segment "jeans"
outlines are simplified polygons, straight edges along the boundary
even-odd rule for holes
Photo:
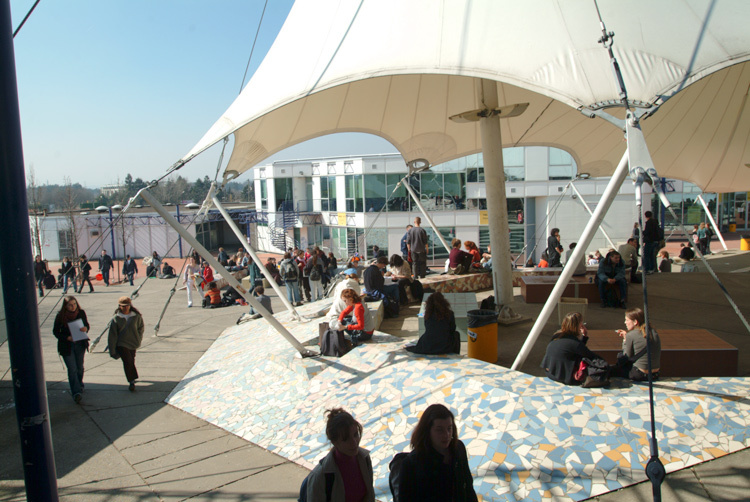
[[[301,298],[299,289],[297,281],[286,281],[286,292],[288,301],[293,304],[301,302]]]
[[[627,283],[625,279],[619,279],[612,285],[619,288],[620,296],[620,300],[624,302],[627,300]],[[599,281],[598,286],[600,297],[603,304],[605,301],[605,288],[610,284],[606,281]]]
[[[396,303],[400,303],[400,299],[399,286],[398,284],[390,284],[388,285],[384,285],[383,290],[384,294],[389,297],[393,299]]]
[[[652,271],[656,272],[656,257],[658,242],[647,242],[644,244],[645,248],[644,254],[642,258],[643,263],[643,267],[646,272]]]
[[[62,357],[67,369],[69,384],[72,396],[74,396],[81,393],[83,388],[84,364],[84,355],[86,351],[86,341],[81,342],[75,342],[71,344],[71,350],[69,354]]]
[[[316,301],[319,299],[323,298],[323,290],[322,281],[318,281],[310,280],[311,293],[312,301]]]
[[[129,281],[131,286],[135,285],[134,284],[133,280],[134,278],[134,274],[133,272],[129,272],[128,274],[127,272],[127,278]]]
[[[43,288],[43,284],[44,278],[43,276],[39,278],[37,278],[37,283],[39,294],[40,298],[41,297],[44,295]]]
[[[101,272],[103,277],[103,281],[108,287],[109,283],[109,269],[102,269]]]
[[[62,279],[63,283],[63,294],[67,293],[68,287],[68,282],[69,276],[66,274],[64,274]],[[72,282],[75,290],[76,286],[75,287],[75,282],[74,280],[70,282]]]

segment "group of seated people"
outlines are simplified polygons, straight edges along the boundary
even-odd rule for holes
[[[661,345],[658,333],[651,325],[647,334],[644,311],[639,308],[626,310],[624,322],[627,330],[616,330],[616,335],[622,338],[622,351],[615,366],[608,365],[601,357],[590,350],[586,345],[588,338],[588,331],[582,315],[577,312],[569,313],[563,320],[560,330],[555,333],[548,345],[541,366],[545,371],[548,378],[567,385],[582,385],[586,387],[606,386],[609,382],[609,376],[617,376],[637,381],[647,380],[649,374],[647,348],[651,353],[651,372],[653,381],[659,378]],[[588,368],[580,367],[583,361]]]
[[[488,246],[488,253],[482,253],[474,241],[465,241],[464,245],[467,251],[461,250],[462,240],[454,238],[451,243],[451,249],[448,260],[446,272],[451,275],[460,275],[472,272],[489,271],[492,269],[492,257]]]

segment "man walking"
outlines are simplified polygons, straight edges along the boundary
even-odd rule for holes
[[[125,277],[129,280],[131,286],[135,285],[133,281],[135,275],[137,274],[138,270],[136,262],[132,259],[130,255],[128,254],[123,264],[122,272]]]
[[[101,255],[98,260],[99,264],[99,270],[102,274],[104,283],[108,288],[109,284],[109,272],[113,267],[113,262],[111,257],[107,254],[106,250],[102,250]]]
[[[406,240],[407,248],[411,256],[412,261],[414,264],[414,274],[415,278],[423,278],[426,276],[427,260],[427,255],[429,247],[427,233],[421,226],[421,217],[415,217],[414,222],[414,227],[407,231]]]

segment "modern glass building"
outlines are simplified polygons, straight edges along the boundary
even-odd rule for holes
[[[375,245],[391,254],[400,252],[400,241],[408,224],[421,213],[403,185],[408,182],[435,223],[437,229],[448,242],[454,237],[475,241],[485,249],[489,243],[488,215],[485,195],[484,168],[481,154],[470,155],[415,174],[406,180],[408,169],[400,154],[389,154],[280,161],[254,168],[256,203],[260,223],[256,232],[250,232],[258,249],[280,252],[286,247],[319,245],[332,251],[338,257],[348,256],[356,252],[370,256]],[[510,233],[508,237],[512,254],[538,259],[551,229],[560,228],[565,248],[577,239],[589,218],[585,205],[594,210],[609,179],[580,178],[573,158],[562,150],[545,147],[520,147],[504,149],[504,157]],[[602,225],[610,240],[599,231],[590,250],[610,247],[630,237],[637,214],[632,183],[626,180]],[[694,203],[699,192],[695,186],[677,181],[665,181],[664,186],[683,220],[706,219],[702,207]],[[433,230],[423,221],[431,241],[430,258],[434,261],[444,260],[448,255]],[[716,208],[716,196],[703,195],[713,212]],[[671,217],[663,216],[668,225],[673,223]]]

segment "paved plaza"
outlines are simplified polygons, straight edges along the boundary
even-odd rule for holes
[[[205,353],[208,358],[232,339],[237,357],[250,357],[251,347],[244,345],[243,330],[257,329],[277,343],[279,337],[265,328],[233,327],[244,307],[209,310],[186,308],[185,291],[178,291],[164,317],[158,337],[153,336],[153,327],[174,281],[150,279],[133,302],[142,312],[148,329],[136,361],[141,377],[137,392],[129,393],[120,361],[111,360],[101,344],[86,360],[86,390],[81,406],[74,403],[69,393],[66,375],[51,332],[52,315],[42,326],[44,359],[60,495],[66,500],[296,500],[300,483],[312,465],[317,452],[309,453],[306,460],[289,461],[290,453],[280,446],[289,443],[284,422],[266,427],[268,439],[245,440],[249,435],[223,424],[221,428],[165,402],[176,401],[182,388],[205,400],[206,410],[224,404],[212,396],[209,384],[201,395],[199,379],[217,377],[225,370],[220,361],[213,366],[216,374],[204,376],[196,364]],[[725,398],[737,405],[747,405],[750,338],[707,273],[650,276],[649,301],[656,327],[704,327],[740,349],[739,378],[727,384]],[[670,473],[662,492],[664,500],[745,500],[750,484],[750,451],[736,447],[737,453],[713,455],[720,458]],[[0,500],[24,500],[24,490],[16,421],[10,382],[8,354],[4,344],[0,356],[0,452]],[[102,332],[112,314],[118,297],[133,290],[128,286],[95,285],[96,293],[78,295],[81,305],[87,311],[94,336]],[[750,309],[746,272],[733,272],[750,266],[749,255],[734,252],[712,257],[722,279],[746,316]],[[499,363],[509,367],[532,323],[500,329]],[[412,305],[397,319],[386,320],[379,330],[399,338],[416,336],[418,305]],[[623,312],[592,306],[586,315],[590,329],[619,328]],[[650,500],[650,484],[644,483],[600,496],[597,500]],[[320,367],[321,361],[308,361],[295,367],[302,379],[328,374],[333,383],[335,367]],[[522,370],[531,376],[541,376],[538,365],[547,342],[540,340]],[[365,365],[378,358],[381,345],[371,345],[346,362],[349,366]],[[623,414],[611,417],[611,424],[626,422],[635,435],[643,431],[644,417],[625,419]],[[54,292],[40,304],[40,320],[58,308],[59,293]],[[536,317],[542,305],[525,305],[517,294],[517,311],[529,317]],[[506,421],[521,431],[539,417],[522,418],[511,414]],[[612,402],[636,397],[628,389],[615,386],[610,395]],[[521,396],[519,375],[500,369]],[[700,400],[700,381],[691,381],[682,386]],[[643,301],[638,286],[630,286],[631,305]],[[555,388],[538,379],[539,399]],[[446,362],[438,359],[433,367],[421,360],[420,372],[427,372]],[[616,436],[600,432],[599,441],[614,445]],[[560,444],[549,445],[566,455],[567,438],[559,438]],[[478,373],[486,371],[477,361],[463,360]],[[544,333],[552,333],[557,327],[557,318],[550,320]],[[581,499],[575,493],[559,494],[551,492],[548,496]],[[235,395],[236,402],[249,403],[254,396]],[[274,297],[274,311],[282,311],[282,303]],[[398,432],[405,441],[409,432],[403,427]],[[488,413],[478,405],[472,413]],[[527,396],[535,396],[533,389],[526,389]],[[607,424],[599,423],[599,431],[605,430]],[[479,300],[491,292],[478,293]],[[320,423],[320,416],[307,421]],[[308,412],[318,408],[311,402]]]

